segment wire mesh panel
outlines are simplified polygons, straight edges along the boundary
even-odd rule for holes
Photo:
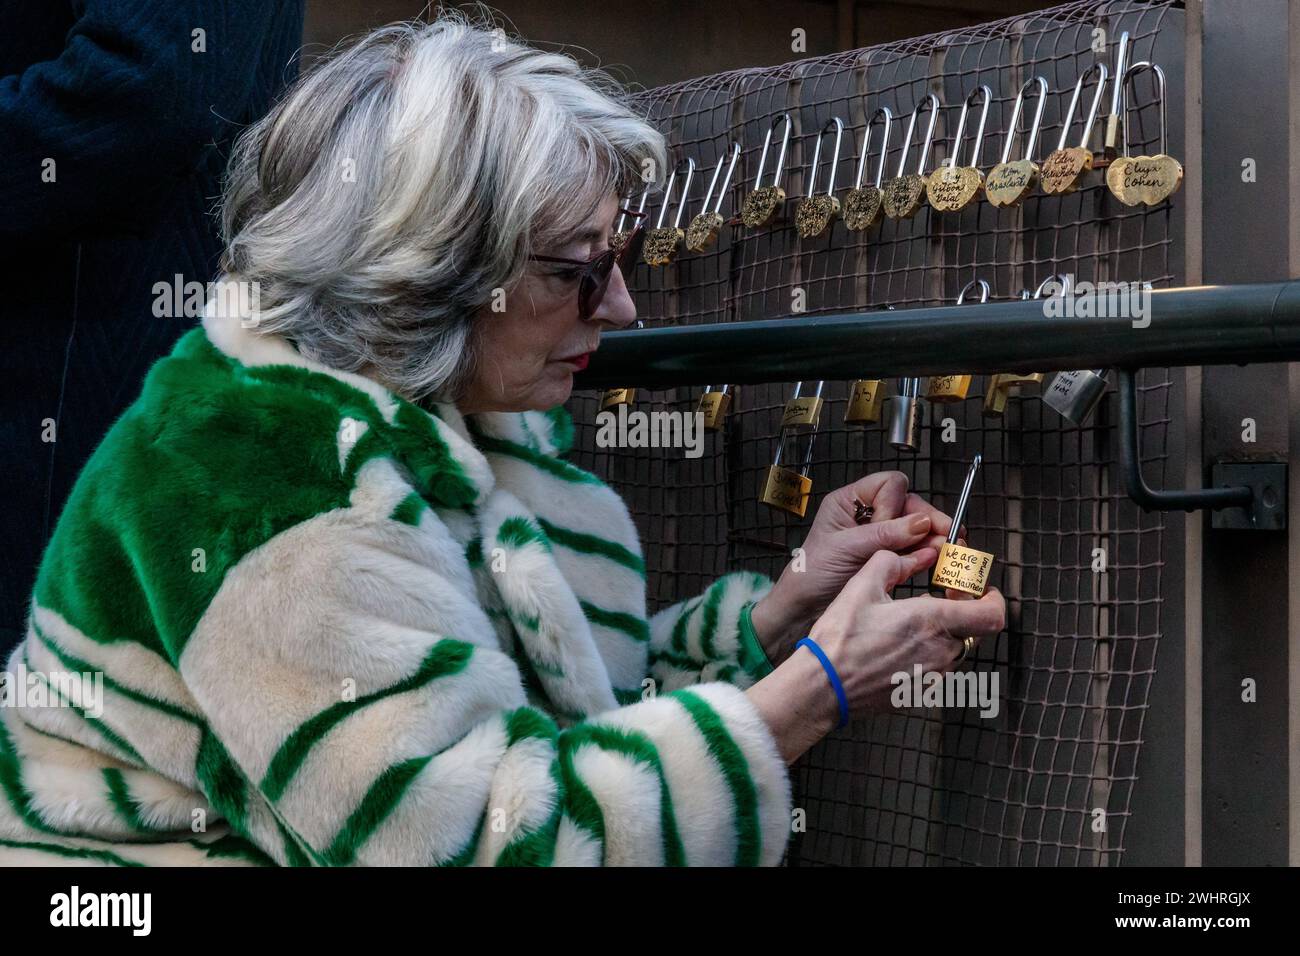
[[[776,577],[801,543],[823,494],[875,470],[902,469],[915,490],[950,512],[972,455],[984,456],[966,521],[972,546],[996,553],[993,582],[1009,600],[1009,629],[981,647],[976,669],[999,675],[999,714],[987,719],[972,709],[913,708],[859,720],[814,748],[794,769],[796,804],[807,816],[791,844],[791,864],[870,865],[969,864],[1108,865],[1120,859],[1161,629],[1161,572],[1170,557],[1161,514],[1143,514],[1117,487],[1114,392],[1083,427],[1071,425],[1040,401],[1034,385],[1012,394],[1003,417],[984,416],[979,376],[966,402],[934,407],[917,455],[894,451],[881,425],[844,425],[849,383],[828,381],[810,455],[813,497],[804,520],[759,504],[761,484],[779,441],[781,412],[794,384],[740,387],[723,431],[707,435],[703,456],[688,459],[679,448],[596,448],[598,395],[579,392],[572,398],[578,463],[605,476],[625,496],[644,538],[652,610],[702,591],[719,574],[744,567]],[[747,229],[734,217],[755,182],[764,136],[785,113],[792,126],[782,183],[790,198],[804,195],[817,134],[838,116],[847,127],[835,172],[837,190],[852,186],[868,118],[883,105],[896,117],[885,160],[886,177],[899,170],[908,115],[929,92],[942,104],[926,171],[948,156],[961,102],[981,83],[993,92],[981,156],[962,160],[986,170],[999,159],[1018,88],[1041,75],[1050,89],[1035,156],[1040,161],[1057,145],[1076,78],[1096,61],[1112,67],[1121,31],[1129,32],[1129,62],[1159,62],[1169,80],[1168,116],[1181,116],[1183,13],[1176,3],[1086,1],[962,30],[776,66],[703,77],[642,93],[638,103],[668,138],[674,163],[692,157],[699,167],[683,223],[698,212],[714,164],[738,141],[744,151],[721,212],[732,217],[708,252],[682,254],[667,268],[639,266],[630,286],[646,324],[682,325],[952,303],[970,279],[985,279],[994,299],[1018,299],[1055,273],[1083,281],[1178,282],[1180,220],[1177,202],[1129,208],[1115,201],[1097,172],[1066,197],[1034,193],[1016,209],[978,202],[953,215],[931,210],[852,233],[839,220],[819,239],[799,238],[792,209],[763,229]],[[1171,383],[1168,369],[1148,369],[1139,376],[1138,417],[1145,474],[1154,484],[1164,480]],[[1131,86],[1129,138],[1134,152],[1160,151],[1157,99],[1149,71]],[[640,410],[692,410],[705,384],[692,388],[637,392]],[[827,185],[834,135],[826,135],[818,189]],[[877,124],[865,176],[873,178],[881,136]],[[924,122],[920,122],[905,168],[915,169]],[[763,178],[767,185],[780,147],[778,127]],[[1027,123],[1022,120],[1011,158],[1023,155]],[[1176,154],[1182,136],[1172,127],[1168,151]],[[899,589],[900,596],[925,590],[920,580]],[[660,196],[646,206],[655,220]]]

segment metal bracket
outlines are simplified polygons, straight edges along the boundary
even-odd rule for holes
[[[1252,502],[1244,508],[1229,508],[1213,512],[1211,527],[1215,529],[1236,530],[1284,530],[1287,526],[1287,464],[1283,462],[1232,462],[1214,462],[1211,471],[1211,482],[1215,488],[1244,484],[1252,489]]]
[[[1166,490],[1154,490],[1147,485],[1141,473],[1139,441],[1136,408],[1135,370],[1121,367],[1117,370],[1119,383],[1119,447],[1120,467],[1125,488],[1130,498],[1144,510],[1171,511],[1177,510],[1190,511],[1205,509],[1244,509],[1248,516],[1254,507],[1255,491],[1251,484],[1239,484],[1202,489]],[[1247,522],[1240,527],[1258,527]],[[1285,499],[1285,482],[1281,498]]]

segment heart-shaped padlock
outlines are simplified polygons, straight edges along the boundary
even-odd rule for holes
[[[919,209],[925,197],[926,181],[925,168],[933,138],[939,107],[938,98],[932,93],[916,104],[912,111],[895,177],[885,182],[881,188],[883,209],[886,215],[895,219],[912,218]],[[906,174],[905,170],[912,140],[921,109],[929,107],[930,113],[926,134],[915,173]]]
[[[1018,91],[1006,137],[1000,161],[988,175],[985,185],[985,194],[990,204],[1000,208],[1019,205],[1038,184],[1039,168],[1032,159],[1046,103],[1047,83],[1043,77],[1035,76],[1024,83]],[[1037,90],[1038,98],[1035,114],[1030,126],[1024,156],[1020,160],[1010,161],[1010,152],[1017,133],[1020,116],[1026,94],[1032,86]]]
[[[1118,200],[1126,205],[1155,205],[1166,200],[1181,187],[1184,172],[1182,164],[1167,153],[1167,141],[1166,84],[1163,69],[1149,61],[1140,61],[1129,66],[1124,72],[1119,92],[1123,135],[1123,155],[1115,159],[1107,170],[1106,179],[1108,187]],[[1128,89],[1132,76],[1143,70],[1150,70],[1155,74],[1158,96],[1160,135],[1160,153],[1154,156],[1129,156]]]
[[[866,126],[863,149],[857,167],[854,186],[847,194],[844,202],[842,215],[846,228],[851,231],[859,231],[869,228],[879,220],[882,209],[881,187],[892,122],[892,112],[886,107],[880,107],[873,113]],[[862,182],[871,143],[871,130],[878,116],[883,120],[883,141],[873,184],[863,186]]]
[[[840,117],[834,117],[818,135],[810,170],[807,195],[801,201],[796,211],[795,226],[799,235],[804,239],[816,238],[824,233],[840,210],[839,200],[833,196],[836,170],[838,165],[844,124]],[[816,192],[816,180],[820,162],[822,138],[833,127],[836,133],[834,149],[830,165],[827,191],[819,196]]]
[[[1066,113],[1057,147],[1045,160],[1041,168],[1040,180],[1043,192],[1049,195],[1065,195],[1076,190],[1081,179],[1093,166],[1093,153],[1091,147],[1091,138],[1108,74],[1105,64],[1098,62],[1081,74],[1077,81]],[[1078,145],[1073,147],[1065,146],[1075,110],[1079,104],[1084,83],[1095,71],[1098,75],[1097,86],[1086,118]]]
[[[725,154],[720,157],[704,199],[703,210],[692,219],[686,230],[685,244],[688,249],[694,252],[703,252],[715,241],[725,221],[720,212],[721,206],[727,192],[741,149],[740,143],[733,143],[725,178],[715,195],[715,188],[727,158]],[[710,210],[710,202],[714,204]]]
[[[992,95],[988,85],[981,85],[974,90],[963,103],[950,155],[928,178],[926,190],[927,200],[932,207],[941,212],[959,212],[981,195],[984,190],[984,178],[978,168],[980,153]],[[959,160],[966,123],[970,107],[979,97],[983,97],[983,109],[973,145],[971,166],[959,166]]]
[[[655,226],[647,232],[641,256],[647,265],[656,267],[669,264],[675,259],[678,247],[685,234],[680,225],[695,170],[695,159],[687,157],[686,162],[686,176],[671,226],[665,226],[664,222],[672,197],[672,192],[677,178],[678,168],[674,168],[666,185],[663,200]]]
[[[748,228],[762,228],[772,221],[786,198],[784,190],[779,186],[792,125],[789,113],[783,113],[771,124],[766,133],[753,188],[742,205],[741,219]],[[762,182],[768,152],[775,127],[781,122],[785,123],[780,150],[776,163],[771,185],[763,187]]]

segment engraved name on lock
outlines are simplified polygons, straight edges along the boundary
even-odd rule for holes
[[[879,421],[884,399],[884,383],[880,380],[855,380],[852,384],[850,397],[844,419],[844,423],[873,423]]]
[[[812,480],[796,471],[777,465],[769,467],[763,491],[760,499],[761,503],[792,513],[800,517],[805,515],[807,505],[812,489]]]
[[[946,542],[941,546],[932,579],[933,586],[958,590],[977,597],[983,595],[986,589],[994,558],[994,554]]]
[[[731,394],[719,391],[709,391],[701,395],[698,409],[702,414],[704,427],[709,430],[717,430],[721,428],[730,404]]]
[[[790,399],[786,404],[781,423],[781,427],[811,427],[817,425],[822,405],[822,398],[813,396],[801,396]]]
[[[634,404],[636,388],[609,388],[603,394],[601,404],[602,410],[626,404]]]

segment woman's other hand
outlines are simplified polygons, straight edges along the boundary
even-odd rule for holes
[[[937,549],[945,540],[953,520],[908,490],[908,477],[901,471],[874,473],[828,494],[817,511],[814,522],[802,546],[802,554],[788,564],[769,594],[755,605],[751,613],[754,630],[773,665],[782,663],[851,578],[878,552],[886,550],[905,555],[916,553],[918,549]],[[855,521],[855,500],[873,509],[871,520],[860,525]]]
[[[967,636],[988,637],[998,634],[1005,626],[1006,608],[1002,594],[992,587],[979,599],[959,601],[925,595],[895,601],[890,595],[893,588],[935,561],[937,550],[924,546],[908,555],[879,550],[848,581],[809,633],[829,659],[842,683],[852,715],[888,710],[896,672],[910,673],[917,664],[926,672],[951,670]],[[839,701],[820,662],[808,649],[801,649],[746,692],[770,728],[787,763],[791,763],[839,723]]]

